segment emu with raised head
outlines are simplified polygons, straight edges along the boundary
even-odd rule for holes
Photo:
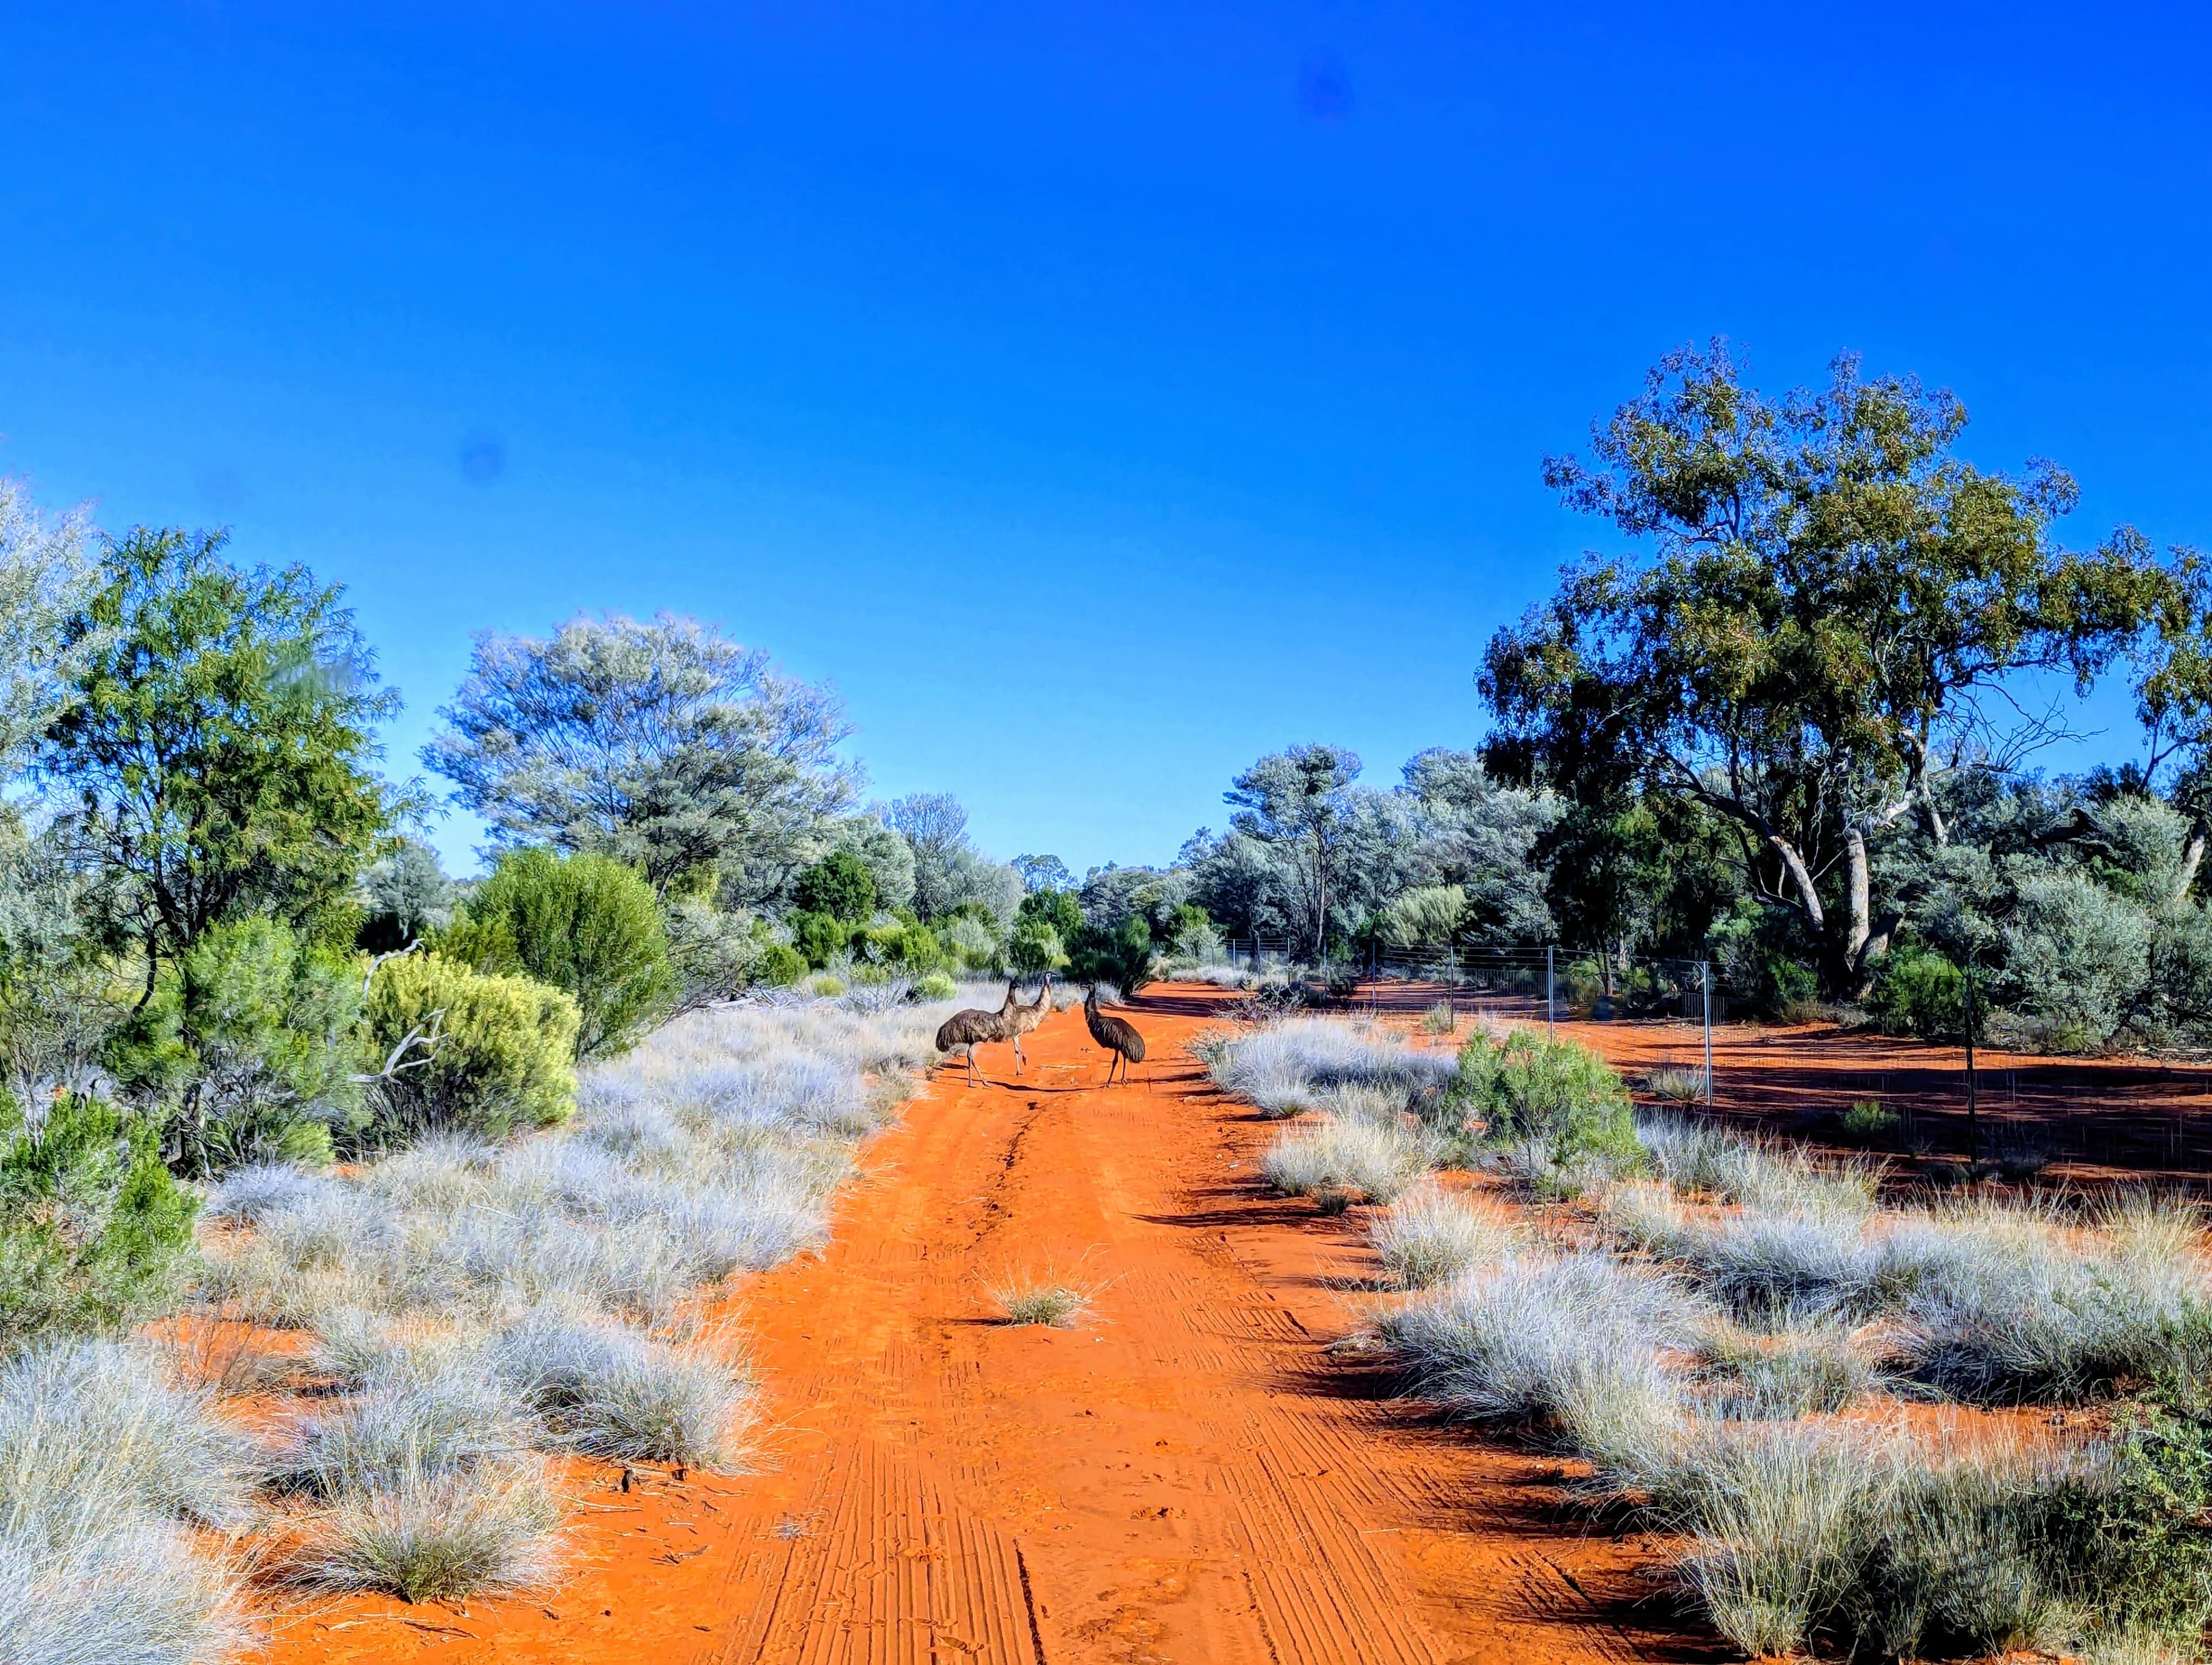
[[[1054,1010],[1050,996],[1050,972],[1046,972],[1036,999],[1032,1003],[1015,1003],[1008,1014],[1008,1038],[1012,1041],[1016,1061],[1016,1073],[1019,1074],[1026,1061],[1021,1042],[1021,1036],[1035,1030]]]
[[[1112,1084],[1116,1062],[1121,1065],[1125,1082],[1127,1079],[1129,1063],[1145,1060],[1146,1045],[1143,1036],[1131,1024],[1098,1010],[1097,984],[1091,985],[1084,1006],[1086,1023],[1094,1041],[1115,1055],[1110,1059],[1106,1085]]]

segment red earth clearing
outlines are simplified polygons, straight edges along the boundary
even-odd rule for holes
[[[415,1607],[384,1596],[285,1608],[270,1618],[277,1665],[378,1661],[696,1665],[1182,1661],[1195,1665],[1435,1665],[1717,1657],[1644,1575],[1664,1546],[1611,1538],[1559,1505],[1556,1463],[1485,1443],[1392,1399],[1383,1370],[1328,1346],[1360,1325],[1376,1265],[1360,1243],[1362,1210],[1334,1220],[1262,1192],[1254,1162],[1276,1130],[1212,1091],[1182,1044],[1219,1009],[1216,992],[1169,985],[1125,1009],[1151,1044],[1133,1083],[1101,1089],[1107,1065],[1076,1010],[1058,1013],[1024,1042],[1032,1063],[1018,1082],[1006,1047],[983,1049],[994,1085],[972,1088],[948,1067],[864,1153],[866,1176],[842,1194],[828,1253],[745,1282],[729,1303],[751,1334],[769,1422],[754,1475],[640,1474],[629,1492],[605,1468],[569,1470],[580,1504],[566,1577],[542,1595]],[[1068,1329],[996,1323],[987,1286],[1027,1273],[1097,1286],[1092,1313]]]

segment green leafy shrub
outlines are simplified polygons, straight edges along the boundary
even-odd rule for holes
[[[799,909],[826,915],[848,925],[864,924],[874,915],[878,899],[876,879],[868,866],[850,851],[836,850],[800,874],[793,896]]]
[[[1873,1145],[1884,1142],[1896,1137],[1901,1120],[1898,1113],[1885,1107],[1876,1100],[1856,1101],[1838,1120],[1839,1131],[1844,1138],[1856,1143]]]
[[[382,1065],[410,1034],[438,1036],[427,1053],[420,1043],[400,1057],[396,1068],[376,1087],[368,1144],[404,1143],[431,1131],[459,1131],[496,1138],[520,1127],[549,1126],[564,1120],[574,1107],[576,1005],[565,993],[526,978],[486,975],[434,953],[386,961],[374,975],[364,1015],[366,1029]]]
[[[793,933],[793,945],[811,967],[820,968],[847,951],[857,933],[854,928],[831,915],[801,908],[788,913],[785,921]]]
[[[561,858],[540,848],[510,852],[469,898],[463,918],[434,945],[441,953],[493,975],[525,975],[568,994],[575,1006],[574,1057],[580,1061],[621,1053],[668,1010],[677,991],[668,945],[653,890],[640,875],[610,857],[586,853]]]
[[[725,912],[706,900],[680,897],[665,902],[663,921],[677,985],[676,1010],[682,1012],[736,996],[759,976],[764,954],[772,939],[765,935],[763,922],[749,914]]]
[[[920,977],[913,985],[912,993],[916,1000],[926,1001],[945,1000],[956,998],[958,987],[949,975],[942,971],[932,971]]]
[[[169,1303],[191,1262],[191,1231],[196,1204],[174,1182],[160,1156],[156,1124],[102,1099],[58,1098],[36,1129],[15,1118],[0,1139],[0,1350],[10,1350],[41,1334],[118,1330]]]
[[[150,1003],[119,1029],[111,1054],[116,1075],[133,1097],[165,1109],[171,1159],[186,1174],[218,1173],[246,1163],[273,1160],[319,1164],[331,1158],[333,1131],[353,1126],[359,1114],[361,1093],[350,1078],[359,1066],[354,1035],[361,1008],[360,972],[351,957],[309,944],[275,919],[251,916],[209,927],[162,978]]]
[[[1109,982],[1120,988],[1125,995],[1133,994],[1151,981],[1153,955],[1151,929],[1142,918],[1133,915],[1113,931],[1085,925],[1069,944],[1070,973],[1078,981]]]
[[[1063,943],[1070,942],[1084,927],[1085,922],[1079,896],[1073,890],[1048,889],[1032,892],[1023,896],[1017,911],[1017,923],[1035,921],[1051,930]]]
[[[1006,957],[1010,969],[1027,977],[1064,967],[1068,963],[1064,941],[1053,927],[1043,919],[1033,916],[1018,920],[1009,936]]]
[[[887,967],[909,975],[919,975],[941,969],[946,965],[946,957],[933,929],[916,921],[898,920],[854,934],[852,946],[872,964]]]
[[[1955,1039],[1965,1033],[1964,977],[1960,968],[1942,954],[1923,947],[1904,945],[1885,957],[1867,1006],[1885,1030],[1926,1037]]]
[[[2152,923],[2148,910],[2075,872],[2036,877],[2021,884],[2014,919],[2005,930],[2009,973],[2021,1005],[2044,1024],[2047,1044],[2060,1051],[2092,1051],[2109,1042],[2149,981]]]
[[[938,928],[942,936],[949,961],[959,969],[997,973],[1005,966],[1006,951],[994,924],[968,911],[939,921]]]
[[[808,967],[805,956],[789,945],[774,942],[763,951],[756,981],[769,987],[785,987],[794,984],[806,974]]]
[[[1458,1054],[1458,1073],[1446,1096],[1450,1105],[1464,1115],[1480,1119],[1494,1145],[1538,1140],[1547,1145],[1554,1165],[1595,1158],[1625,1166],[1640,1165],[1642,1151],[1634,1129],[1632,1100],[1619,1075],[1594,1052],[1571,1041],[1547,1039],[1532,1030],[1512,1030],[1502,1041],[1478,1032]]]

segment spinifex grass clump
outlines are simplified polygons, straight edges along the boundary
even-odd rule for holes
[[[1504,1210],[1448,1194],[1431,1180],[1413,1185],[1369,1226],[1369,1239],[1395,1285],[1407,1290],[1425,1289],[1504,1258],[1519,1246],[1522,1233]]]
[[[1391,1090],[1404,1102],[1445,1085],[1454,1073],[1453,1060],[1443,1054],[1413,1049],[1382,1030],[1327,1018],[1293,1018],[1246,1031],[1219,1031],[1194,1046],[1220,1089],[1249,1101],[1265,1115],[1286,1116],[1323,1107],[1323,1093],[1331,1087],[1358,1086]]]
[[[1259,1166],[1261,1177],[1276,1190],[1288,1195],[1319,1197],[1330,1193],[1348,1193],[1370,1203],[1390,1203],[1436,1165],[1439,1147],[1435,1137],[1408,1117],[1370,1115],[1343,1110],[1290,1130],[1263,1154]]]
[[[0,1367],[0,1658],[43,1665],[108,1665],[119,1661],[185,1665],[223,1656],[237,1637],[235,1565],[191,1534],[232,1530],[246,1521],[248,1449],[211,1412],[211,1394],[170,1387],[153,1355],[110,1341],[38,1344]]]
[[[986,1291],[1004,1322],[1012,1326],[1073,1327],[1090,1312],[1097,1294],[1097,1285],[1048,1275],[1040,1276],[1024,1272],[1009,1273],[994,1282]]]
[[[1458,1017],[1455,1008],[1449,1000],[1435,1003],[1426,1009],[1421,1019],[1420,1027],[1423,1033],[1436,1036],[1444,1036],[1455,1033],[1458,1026]]]
[[[380,1589],[415,1601],[540,1583],[555,1562],[563,1507],[549,1484],[548,1452],[724,1467],[739,1461],[755,1390],[742,1367],[691,1334],[701,1291],[734,1272],[771,1265],[820,1241],[829,1194],[848,1170],[852,1141],[880,1125],[906,1095],[947,1007],[875,1002],[828,1007],[796,1002],[704,1010],[673,1023],[624,1057],[585,1072],[574,1117],[548,1133],[501,1139],[450,1133],[425,1139],[341,1178],[266,1165],[239,1171],[217,1189],[209,1213],[207,1294],[238,1316],[316,1330],[301,1368],[331,1395],[291,1424],[263,1467],[265,1495],[287,1519],[282,1574],[313,1589]]]
[[[1646,1091],[1662,1101],[1685,1108],[1703,1103],[1706,1097],[1706,1079],[1703,1070],[1669,1066],[1654,1069],[1646,1075],[1644,1085]]]

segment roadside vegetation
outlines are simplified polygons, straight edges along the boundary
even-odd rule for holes
[[[1528,1032],[1478,1030],[1455,1054],[1413,1048],[1373,1024],[1306,1018],[1214,1031],[1199,1047],[1218,1084],[1289,1122],[1261,1163],[1261,1178],[1282,1194],[1372,1203],[1365,1231],[1395,1299],[1377,1311],[1373,1340],[1403,1363],[1407,1392],[1474,1425],[1572,1459],[1567,1490],[1611,1525],[1661,1533],[1675,1544],[1674,1585],[1743,1652],[1967,1659],[2019,1648],[2111,1661],[2194,1658],[2212,1608],[2212,1547],[2200,1524],[2212,1496],[2212,1257],[2196,1205],[2140,1192],[2089,1198],[2001,1190],[1927,1200],[1884,1198],[1875,1166],[1823,1160],[1695,1118],[1661,1093],[1640,1107],[1594,1054]]]

